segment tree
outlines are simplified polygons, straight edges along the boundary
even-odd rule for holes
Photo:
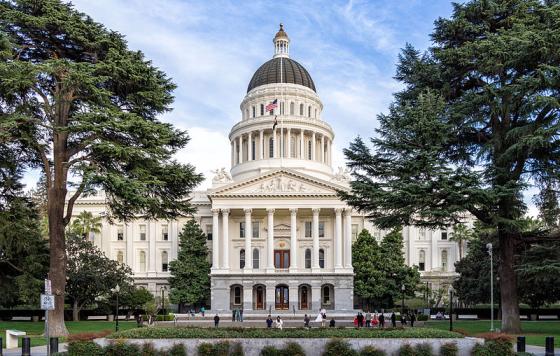
[[[521,332],[514,258],[515,246],[538,236],[523,234],[518,224],[527,209],[522,197],[529,184],[543,178],[548,182],[559,182],[560,143],[557,139],[560,83],[560,52],[556,45],[560,36],[560,4],[556,1],[520,0],[473,0],[463,4],[455,4],[451,19],[437,19],[432,36],[433,44],[424,55],[408,45],[400,55],[396,78],[404,84],[405,89],[397,94],[388,114],[379,116],[378,137],[371,140],[374,152],[360,139],[356,139],[345,152],[353,173],[352,192],[340,194],[353,206],[369,213],[373,220],[382,227],[410,224],[429,226],[446,226],[462,222],[466,211],[483,223],[496,228],[501,262],[499,270],[501,291],[502,329],[510,333]],[[552,233],[539,236],[553,237],[558,234]]]
[[[151,292],[144,288],[139,288],[132,284],[131,284],[121,288],[121,292],[119,295],[119,302],[122,307],[129,307],[129,313],[126,317],[130,317],[131,310],[141,308],[148,302],[154,301],[154,297]]]
[[[191,305],[204,303],[208,298],[210,294],[210,264],[208,260],[208,251],[206,243],[206,236],[196,222],[191,219],[185,225],[179,236],[179,250],[177,259],[170,262],[169,267],[171,274],[169,279],[170,287],[170,300],[174,303],[184,305]]]
[[[90,233],[100,233],[102,226],[102,217],[100,216],[94,217],[92,213],[87,211],[82,211],[73,221],[69,229],[74,233],[87,239],[90,235]]]
[[[80,310],[86,305],[94,303],[97,298],[110,296],[116,285],[124,288],[132,284],[132,271],[129,267],[114,260],[110,259],[91,242],[84,239],[80,236],[69,234],[67,242],[67,274],[68,278],[67,287],[67,296],[71,303],[73,308],[73,320],[78,322]]]
[[[49,313],[49,330],[54,337],[67,335],[63,317],[66,276],[65,228],[69,224],[76,199],[97,189],[104,189],[111,218],[126,220],[137,218],[159,218],[170,219],[193,212],[187,196],[202,179],[192,166],[178,163],[171,157],[188,143],[188,134],[158,120],[158,115],[170,110],[175,86],[165,74],[146,59],[141,52],[129,50],[123,36],[106,28],[86,15],[75,10],[72,5],[56,0],[0,0],[0,129],[2,142],[21,148],[30,157],[18,157],[17,165],[42,169],[47,187],[47,212],[49,228],[50,260],[49,272],[57,308]]]
[[[469,227],[464,224],[457,224],[453,226],[453,231],[451,234],[450,240],[456,242],[458,246],[459,255],[459,259],[463,259],[463,251],[466,243],[472,240],[473,236],[473,231]]]
[[[420,275],[416,268],[406,266],[402,250],[402,235],[400,231],[396,230],[386,235],[379,245],[375,239],[365,228],[360,233],[352,248],[352,257],[354,272],[354,293],[365,301],[368,308],[375,307],[393,307],[395,300],[402,298],[402,285],[405,284],[405,296],[413,297],[420,280]]]

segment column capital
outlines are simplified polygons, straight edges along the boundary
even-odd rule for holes
[[[222,209],[221,210],[222,214],[227,215],[230,213],[230,209],[228,208],[224,208]]]
[[[291,208],[289,209],[291,214],[292,215],[296,215],[298,210],[298,208]]]
[[[352,212],[352,209],[350,208],[345,208],[344,211],[345,215],[350,216]]]
[[[344,208],[336,207],[338,208],[334,208],[335,213],[337,214],[341,214],[344,210]]]
[[[220,211],[220,209],[218,208],[215,208],[211,209],[211,210],[213,214],[214,215],[218,215]]]
[[[245,208],[243,209],[245,214],[247,215],[252,213],[252,208]]]
[[[314,214],[319,214],[319,213],[321,209],[319,208],[312,208],[313,215]]]
[[[274,214],[275,210],[274,208],[267,208],[266,210],[269,215],[270,215]]]

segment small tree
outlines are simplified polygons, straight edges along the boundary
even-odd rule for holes
[[[174,303],[182,305],[188,305],[204,303],[210,295],[210,264],[208,260],[208,250],[206,244],[206,236],[203,232],[198,224],[193,220],[189,220],[183,229],[179,236],[179,251],[177,260],[170,262],[169,266],[171,274],[169,281],[171,290],[170,293],[170,300]]]
[[[83,237],[84,238],[88,238],[90,235],[90,233],[100,233],[102,226],[102,217],[100,216],[94,217],[92,213],[87,211],[81,211],[78,215],[73,221],[70,227],[70,231],[73,233]]]
[[[465,245],[465,243],[469,242],[473,237],[473,231],[469,227],[464,224],[460,223],[453,226],[453,232],[451,233],[450,240],[456,242],[458,246],[459,255],[459,259],[462,259]]]
[[[67,273],[68,277],[67,288],[67,297],[71,302],[73,310],[73,321],[79,321],[79,311],[86,305],[94,303],[98,297],[110,297],[114,288],[117,284],[121,287],[125,287],[132,283],[132,270],[127,266],[109,258],[89,241],[85,240],[80,236],[70,235],[67,242]]]

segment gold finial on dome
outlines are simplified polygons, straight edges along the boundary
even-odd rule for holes
[[[289,57],[289,38],[287,34],[284,30],[283,25],[281,22],[279,26],[280,27],[273,40],[273,42],[275,46],[275,51],[274,58],[279,57]]]

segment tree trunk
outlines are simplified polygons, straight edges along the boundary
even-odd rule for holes
[[[502,331],[511,334],[517,334],[521,332],[521,327],[517,289],[516,275],[514,269],[515,237],[502,230],[499,230],[500,258],[500,289],[501,299]]]
[[[74,300],[73,305],[73,321],[79,321],[79,315],[80,307],[79,309],[77,300]]]

